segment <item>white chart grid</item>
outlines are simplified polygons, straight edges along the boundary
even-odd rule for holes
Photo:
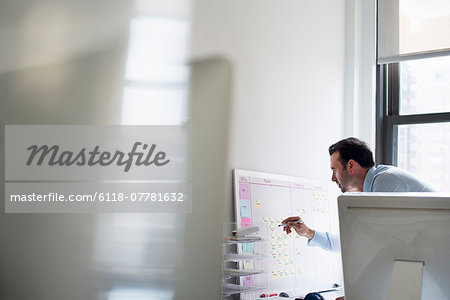
[[[328,192],[328,185],[324,181],[235,169],[234,175],[236,219],[240,226],[256,225],[261,224],[260,229],[262,236],[267,236],[269,240],[267,244],[268,264],[267,263],[268,290],[276,292],[293,290],[304,291],[309,291],[330,288],[335,281],[332,254],[318,248],[307,246],[307,240],[294,233],[286,235],[281,227],[278,227],[282,220],[290,216],[300,216],[309,227],[321,231],[329,231],[330,227]],[[251,252],[252,248],[245,251]]]

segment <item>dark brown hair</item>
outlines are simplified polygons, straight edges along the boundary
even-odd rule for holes
[[[353,137],[349,137],[338,142],[334,144],[329,147],[329,152],[330,156],[337,151],[340,155],[340,160],[344,167],[345,167],[350,159],[355,160],[360,166],[365,168],[369,168],[375,165],[372,152],[368,145],[364,142],[358,139]]]

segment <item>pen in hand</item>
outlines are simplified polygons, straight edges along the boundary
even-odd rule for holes
[[[298,221],[293,221],[278,225],[278,227],[286,227],[287,225],[287,223],[294,223],[301,224],[305,223],[301,220],[296,220]]]

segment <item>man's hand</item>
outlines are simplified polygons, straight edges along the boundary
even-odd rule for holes
[[[309,240],[313,238],[315,231],[311,229],[303,223],[293,223],[302,219],[298,216],[295,217],[289,217],[282,221],[282,224],[288,224],[282,229],[287,233],[285,234],[289,234],[292,232],[292,228],[301,236],[308,238]]]
[[[344,300],[344,297],[339,297],[334,300]]]

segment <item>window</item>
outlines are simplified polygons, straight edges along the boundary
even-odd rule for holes
[[[450,56],[429,59],[424,59],[401,62],[399,68],[399,80],[400,84],[399,97],[399,114],[403,115],[433,113],[446,112],[450,112]]]
[[[442,191],[450,192],[450,120],[450,2],[446,0],[377,0],[377,75],[376,160],[378,164],[391,164],[410,171],[428,181]]]
[[[425,179],[442,191],[450,191],[450,121],[450,56],[422,59],[382,65],[378,66],[377,127],[377,146],[376,159],[377,163],[393,164],[409,171]]]

